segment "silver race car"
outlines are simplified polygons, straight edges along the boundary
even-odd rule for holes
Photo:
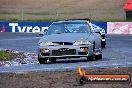
[[[100,34],[102,39],[101,40],[101,47],[104,48],[105,48],[106,44],[105,34],[106,34],[104,29],[99,27],[100,26],[94,25],[96,24],[89,23],[90,26],[93,32],[98,33]]]
[[[81,21],[77,20],[75,21],[67,21],[53,22],[48,29],[48,30],[45,34],[39,41],[38,56],[38,60],[40,64],[48,63],[48,61],[53,62],[51,63],[56,62],[56,59],[76,58],[82,57],[86,57],[88,61],[91,60],[102,59],[102,54],[101,41],[101,37],[99,33],[93,33],[90,26],[88,21]]]

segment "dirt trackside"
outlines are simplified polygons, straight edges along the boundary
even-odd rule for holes
[[[0,88],[132,88],[132,82],[128,84],[85,84],[82,86],[77,85],[76,82],[75,77],[76,79],[76,72],[32,72],[28,73],[4,73],[6,74],[1,73],[0,76]],[[130,74],[132,78],[132,68],[108,68],[110,69],[106,68],[108,69],[91,69],[87,70],[87,73],[90,74]]]
[[[128,0],[1,0],[0,3],[0,18],[15,19],[23,20],[28,19],[48,19],[57,19],[80,18],[90,18],[94,20],[125,20],[125,12],[123,11],[123,7],[124,3]]]

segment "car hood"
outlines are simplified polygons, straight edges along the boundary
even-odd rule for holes
[[[46,42],[44,41],[55,42],[73,42],[78,41],[84,39],[82,40],[88,39],[86,40],[90,41],[94,38],[90,35],[92,34],[84,33],[62,33],[64,34],[59,34],[45,35],[43,36],[41,40],[40,38],[40,42]]]

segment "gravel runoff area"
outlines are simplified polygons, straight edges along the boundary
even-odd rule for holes
[[[8,51],[10,53],[14,53],[18,56],[15,58],[10,60],[4,61],[0,61],[0,67],[7,67],[12,66],[16,66],[24,64],[33,64],[38,63],[37,56],[37,55],[33,53],[29,53],[20,51],[15,51],[7,49],[0,49],[0,51]]]
[[[0,73],[0,88],[132,88],[132,82],[128,83],[97,83],[95,84],[91,83],[87,83],[83,85],[78,85],[76,81],[77,76],[77,72],[66,71],[64,72],[40,72],[20,73]],[[125,68],[109,68],[101,69],[96,68],[92,69],[87,69],[87,74],[129,74],[132,78],[132,68],[127,68],[127,67]]]

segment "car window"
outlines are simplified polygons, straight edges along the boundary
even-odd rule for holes
[[[48,30],[48,34],[55,34],[68,33],[90,33],[90,29],[89,25],[85,22],[63,22],[61,23],[54,23],[50,26]]]

